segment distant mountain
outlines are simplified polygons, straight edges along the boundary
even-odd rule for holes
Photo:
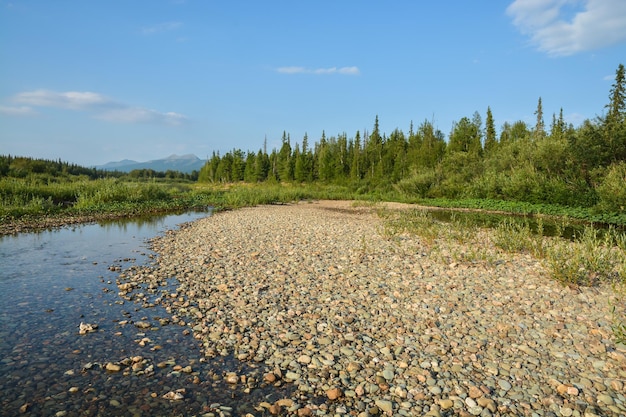
[[[204,165],[206,161],[199,159],[196,155],[190,154],[185,155],[171,155],[165,158],[143,162],[139,162],[127,159],[115,162],[109,162],[103,165],[94,167],[102,170],[128,172],[138,169],[151,169],[155,171],[164,172],[170,170],[185,173],[190,173],[193,171],[199,171]]]

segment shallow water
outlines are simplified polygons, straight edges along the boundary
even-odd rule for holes
[[[236,387],[225,384],[222,375],[226,372],[250,373],[250,367],[229,357],[205,360],[195,339],[180,325],[159,326],[158,319],[170,317],[161,306],[146,308],[119,297],[116,279],[120,270],[135,264],[143,265],[151,262],[147,240],[181,223],[204,217],[209,213],[186,213],[139,220],[85,225],[40,232],[0,237],[0,393],[0,415],[74,416],[121,415],[192,415],[232,407],[234,416],[244,411],[253,411],[251,405],[270,395],[260,391],[255,395],[242,394]],[[105,363],[118,363],[138,355],[144,358],[144,368],[153,372],[134,372],[123,366],[121,372],[106,372]],[[172,401],[161,398],[166,392],[184,389],[184,400]],[[97,332],[79,335],[80,322],[97,325]],[[144,320],[154,325],[149,329],[140,329],[131,323]],[[192,373],[176,371],[174,365],[191,366]],[[143,346],[138,343],[144,338],[150,339]],[[173,276],[170,284],[175,288],[176,282]]]

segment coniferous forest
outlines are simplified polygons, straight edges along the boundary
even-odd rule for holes
[[[584,122],[576,128],[564,121],[563,108],[558,114],[544,115],[541,97],[537,101],[535,125],[520,121],[506,123],[497,130],[491,108],[460,119],[454,125],[448,137],[427,119],[415,125],[411,122],[407,132],[397,129],[387,135],[379,130],[379,121],[377,115],[371,131],[358,131],[350,138],[346,132],[330,137],[324,132],[314,141],[306,133],[300,142],[293,140],[286,131],[282,136],[282,145],[268,153],[266,144],[256,152],[235,149],[223,155],[215,152],[199,174],[199,182],[221,183],[244,182],[320,183],[345,185],[365,193],[394,190],[416,198],[474,199],[502,200],[592,208],[603,211],[623,214],[626,210],[626,83],[624,66],[620,63],[604,109],[598,109],[602,115]]]

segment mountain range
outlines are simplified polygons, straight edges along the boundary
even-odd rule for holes
[[[102,170],[128,172],[138,169],[151,169],[155,171],[162,172],[170,170],[185,173],[191,173],[193,170],[198,171],[204,166],[205,161],[192,154],[182,155],[177,155],[173,154],[165,158],[142,162],[126,159],[119,161],[111,162],[94,167]]]

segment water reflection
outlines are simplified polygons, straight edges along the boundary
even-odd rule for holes
[[[196,340],[177,325],[158,326],[159,318],[169,316],[162,307],[143,308],[118,297],[116,281],[118,272],[109,270],[111,264],[122,268],[150,262],[146,240],[179,224],[207,216],[210,212],[201,212],[92,224],[46,231],[0,237],[0,393],[0,415],[54,415],[61,411],[68,415],[143,415],[200,414],[216,402],[238,403],[237,394],[220,380],[216,383],[209,376],[212,369],[244,372],[244,364],[227,357],[210,363],[205,362]],[[115,363],[133,356],[142,356],[155,370],[151,376],[106,372],[102,367],[109,362]],[[165,401],[161,396],[171,389],[186,389],[185,400],[177,402]],[[164,362],[194,367],[194,374],[175,373],[169,365],[162,369],[155,365]],[[140,329],[131,324],[121,325],[124,320],[131,322],[145,320],[157,324],[158,330]],[[84,335],[78,333],[80,322],[97,325],[97,332]],[[143,347],[136,342],[147,337],[152,341]],[[250,397],[249,402],[260,400]]]

